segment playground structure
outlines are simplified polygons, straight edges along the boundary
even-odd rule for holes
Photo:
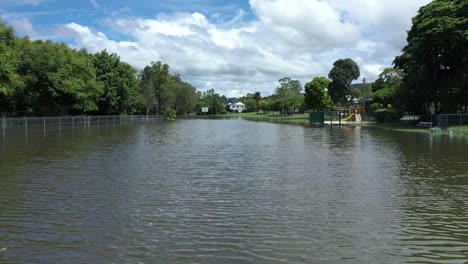
[[[362,122],[362,117],[361,119],[360,111],[357,109],[344,109],[342,110],[347,110],[349,113],[350,114],[346,117],[341,119],[341,121],[347,121],[351,120],[354,116],[354,120],[352,121],[358,122]]]
[[[329,110],[318,112],[310,112],[310,123],[321,124],[338,125],[342,125],[359,122],[360,123],[364,122],[369,123],[374,123],[374,120],[369,120],[366,114],[359,109],[352,108],[346,109]],[[361,115],[364,114],[364,116]]]

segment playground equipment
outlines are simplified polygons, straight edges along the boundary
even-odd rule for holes
[[[351,113],[345,118],[341,119],[341,121],[347,121],[351,119],[352,117],[356,116],[356,120],[357,121],[361,121],[361,118],[359,113],[358,115],[359,110],[355,109],[349,109],[349,113]],[[359,120],[357,120],[358,119],[359,117]]]

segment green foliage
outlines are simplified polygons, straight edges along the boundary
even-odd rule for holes
[[[382,105],[378,103],[372,103],[370,107],[369,108],[370,111],[376,111],[381,109],[382,107]]]
[[[177,115],[186,115],[195,109],[198,99],[196,88],[190,84],[182,81],[178,75],[171,75],[169,79],[169,83],[171,88],[173,88],[169,90],[174,94],[174,107],[176,110]]]
[[[305,104],[306,108],[311,110],[320,111],[325,109],[332,108],[332,102],[330,98],[326,89],[328,89],[331,83],[331,81],[325,77],[316,77],[310,82],[306,83],[305,88]]]
[[[400,89],[403,76],[402,72],[400,70],[393,68],[385,68],[379,77],[372,85],[372,93],[369,93],[368,98],[372,98],[372,102],[381,104],[386,105],[396,102],[398,100],[397,93]]]
[[[156,62],[151,62],[151,64],[145,67],[141,74],[141,89],[143,93],[145,104],[146,112],[147,116],[153,108],[157,114],[161,114],[163,109],[168,106],[168,102],[171,98],[172,94],[168,93],[168,85],[165,85],[168,80],[169,74],[169,67],[167,64],[163,64],[160,61]]]
[[[328,76],[332,81],[329,88],[328,92],[332,100],[335,104],[339,103],[343,105],[348,105],[348,97],[351,92],[351,85],[352,81],[357,79],[360,75],[360,71],[358,66],[352,59],[348,58],[346,59],[340,59],[334,62],[333,67]]]
[[[283,114],[288,113],[292,110],[293,112],[297,109],[300,108],[304,101],[303,97],[305,97],[301,94],[302,88],[301,83],[297,80],[293,80],[289,77],[285,77],[279,80],[280,84],[280,87],[276,88],[274,96],[275,102],[272,109],[279,111]]]
[[[85,51],[80,51],[72,50],[62,43],[58,44],[51,41],[37,41],[31,42],[26,38],[20,40],[21,60],[18,65],[18,74],[22,77],[25,87],[21,95],[17,97],[16,104],[20,111],[25,114],[32,113],[43,115],[74,113],[86,113],[98,110],[97,101],[102,91],[102,87],[96,80],[96,74],[89,54]]]
[[[418,113],[429,113],[432,107],[436,112],[454,112],[463,108],[467,109],[468,101],[468,7],[468,0],[436,0],[420,8],[418,15],[413,18],[413,23],[407,37],[407,46],[403,48],[403,54],[395,58],[395,67],[402,71],[404,75],[402,86],[397,95],[402,99],[401,104],[404,109]]]
[[[24,89],[24,83],[17,71],[18,69],[19,53],[13,28],[7,26],[0,22],[0,112],[13,112],[17,111],[16,106],[16,97],[22,94],[22,90]]]
[[[95,54],[90,54],[85,50],[73,50],[63,43],[55,43],[51,41],[30,41],[29,37],[21,38],[16,37],[13,29],[0,22],[0,112],[7,112],[11,115],[52,115],[75,114],[130,114],[153,111],[160,114],[162,109],[171,108],[175,109],[177,114],[183,115],[193,110],[197,102],[198,97],[196,89],[188,83],[182,81],[179,76],[169,75],[169,66],[160,62],[152,63],[148,66],[137,76],[137,70],[128,64],[121,61],[118,55],[109,53],[105,50]]]
[[[271,109],[271,101],[269,100],[265,100],[265,99],[261,101],[260,101],[259,105],[259,109],[263,111],[264,113],[268,113]]]
[[[96,72],[96,78],[103,88],[103,92],[98,100],[99,114],[131,114],[136,112],[138,108],[138,92],[139,86],[138,81],[135,77],[137,70],[128,64],[120,61],[118,54],[110,54],[105,50],[101,52],[93,55],[93,62]]]
[[[202,113],[201,112],[201,108],[204,107],[208,107],[208,114],[223,114],[227,113],[227,112],[224,106],[224,98],[218,94],[217,93],[216,94],[214,89],[211,89],[206,92],[203,93],[200,98],[196,107],[197,113],[200,114],[204,114]]]
[[[164,120],[167,122],[172,122],[176,120],[176,110],[172,109],[168,107],[169,108],[166,108],[163,114],[164,116]]]
[[[255,100],[256,104],[256,111],[258,115],[259,109],[259,103],[261,99],[262,99],[261,94],[260,92],[255,92],[252,98]]]

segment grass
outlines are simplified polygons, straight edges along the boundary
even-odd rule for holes
[[[401,123],[395,122],[397,123],[375,124],[356,124],[356,126],[360,126],[371,127],[380,129],[384,129],[405,132],[427,133],[430,133],[449,134],[449,132],[451,128],[454,133],[459,134],[460,129],[462,130],[462,134],[464,135],[468,135],[468,126],[449,127],[448,129],[442,130],[442,132],[433,132],[428,128],[420,128],[412,126],[407,125],[409,124],[403,125]]]
[[[263,113],[250,112],[246,113],[229,113],[221,115],[216,115],[219,117],[242,117],[246,119],[257,120],[261,120],[277,122],[292,123],[309,123],[309,118],[308,114],[283,115],[278,114],[274,113]]]
[[[309,115],[307,114],[281,115],[277,113],[263,113],[250,112],[246,113],[229,113],[215,116],[220,117],[240,117],[244,118],[248,120],[254,120],[276,122],[284,123],[303,124],[309,124]],[[347,125],[355,126],[370,127],[374,128],[391,130],[404,132],[421,133],[435,133],[428,128],[419,128],[414,126],[411,122],[403,123],[395,122],[397,123],[375,124],[358,124],[360,123],[349,124]],[[468,126],[455,126],[437,133],[448,134],[451,128],[454,133],[459,134],[460,128],[463,134],[468,136]]]

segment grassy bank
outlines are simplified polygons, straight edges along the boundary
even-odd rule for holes
[[[216,117],[241,117],[248,120],[266,121],[273,122],[285,123],[302,124],[309,124],[309,114],[282,115],[275,113],[261,113],[251,112],[249,113],[229,113],[220,115],[216,115]],[[433,132],[428,128],[419,128],[412,125],[399,123],[375,124],[365,124],[354,123],[346,125],[353,126],[357,126],[397,131],[405,132],[418,133],[429,133],[450,134],[450,129],[454,132],[452,133],[459,135],[460,133],[460,128],[463,135],[468,136],[468,126],[449,127],[449,129],[444,130],[440,132]]]
[[[418,133],[423,133],[446,134],[450,134],[450,129],[455,134],[459,135],[460,133],[460,128],[461,130],[461,134],[467,136],[468,136],[468,126],[454,127],[450,127],[447,129],[443,130],[440,132],[434,132],[432,131],[428,128],[422,128],[414,127],[406,125],[403,125],[399,123],[388,123],[386,124],[352,124],[355,126],[369,127],[379,129],[383,129],[397,131],[405,132]]]
[[[276,113],[262,113],[250,112],[248,113],[229,113],[221,115],[217,115],[217,117],[241,117],[246,119],[255,120],[260,120],[277,122],[294,123],[309,123],[309,118],[308,114],[281,115]]]

